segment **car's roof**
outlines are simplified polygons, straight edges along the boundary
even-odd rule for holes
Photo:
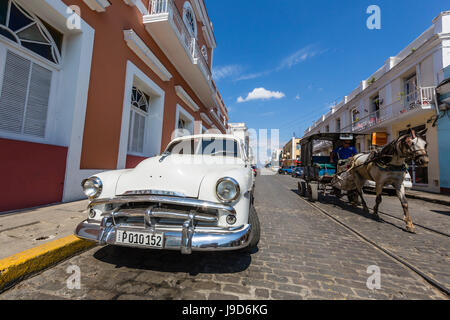
[[[178,137],[172,140],[171,142],[181,140],[195,139],[204,138],[210,139],[211,138],[230,139],[240,141],[242,140],[233,135],[227,134],[198,134],[196,135],[190,135],[186,136]]]

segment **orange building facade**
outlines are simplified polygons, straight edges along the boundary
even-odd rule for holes
[[[210,130],[226,133],[228,119],[227,110],[212,78],[213,53],[216,45],[211,23],[203,0],[33,0],[0,0],[0,168],[4,182],[0,188],[0,212],[64,201],[83,199],[80,186],[81,179],[101,171],[134,167],[145,158],[159,154],[175,135],[200,133]]]

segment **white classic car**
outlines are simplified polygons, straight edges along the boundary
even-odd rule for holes
[[[84,180],[81,187],[90,201],[88,208],[88,218],[77,226],[75,233],[80,238],[96,241],[100,246],[106,244],[147,248],[180,250],[184,254],[189,254],[193,251],[243,250],[250,251],[256,247],[259,241],[260,233],[259,219],[253,206],[254,177],[241,140],[231,135],[208,134],[179,137],[170,142],[165,152],[161,155],[144,160],[136,168],[103,172]]]

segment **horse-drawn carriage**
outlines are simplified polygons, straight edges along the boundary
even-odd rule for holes
[[[365,183],[369,180],[375,181],[376,197],[376,203],[372,213],[375,219],[379,220],[378,208],[382,200],[381,194],[384,186],[389,185],[393,186],[402,205],[405,217],[406,230],[413,233],[415,229],[409,211],[405,191],[404,181],[407,167],[406,163],[407,159],[413,160],[418,166],[427,166],[429,162],[427,151],[427,143],[425,139],[426,129],[417,133],[411,129],[407,133],[400,136],[385,146],[380,150],[368,153],[361,153],[353,156],[350,161],[343,160],[331,161],[331,152],[343,144],[343,141],[351,141],[355,144],[355,138],[361,134],[345,133],[325,133],[312,135],[301,140],[301,162],[303,166],[303,174],[298,185],[298,190],[301,196],[307,195],[312,202],[319,199],[319,192],[325,193],[330,191],[339,198],[345,191],[351,203],[358,203],[361,198],[364,211],[369,212],[362,190]]]
[[[307,196],[310,201],[317,201],[319,197],[319,192],[325,193],[331,192],[340,198],[345,191],[351,202],[356,202],[358,198],[358,194],[352,190],[356,189],[352,185],[352,180],[347,171],[347,161],[338,159],[333,162],[330,155],[333,150],[342,146],[344,141],[352,141],[352,145],[355,145],[357,135],[361,136],[364,134],[342,133],[319,133],[303,138],[301,142],[301,160],[303,173],[298,184],[298,190],[301,196]]]

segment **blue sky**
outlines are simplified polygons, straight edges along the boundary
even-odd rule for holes
[[[249,128],[280,129],[280,143],[287,141],[294,133],[300,137],[308,126],[329,110],[329,106],[339,101],[357,87],[360,81],[367,78],[381,66],[389,56],[395,55],[427,29],[440,11],[450,10],[443,0],[386,0],[382,1],[350,0],[333,1],[275,0],[205,0],[209,15],[212,21],[217,42],[213,63],[216,82],[229,111],[230,122],[245,122]],[[370,5],[378,5],[381,10],[381,30],[370,30],[365,26],[369,15],[365,12]],[[258,97],[273,97],[270,99],[251,99]],[[267,92],[260,89],[253,92],[255,88],[265,88]]]

